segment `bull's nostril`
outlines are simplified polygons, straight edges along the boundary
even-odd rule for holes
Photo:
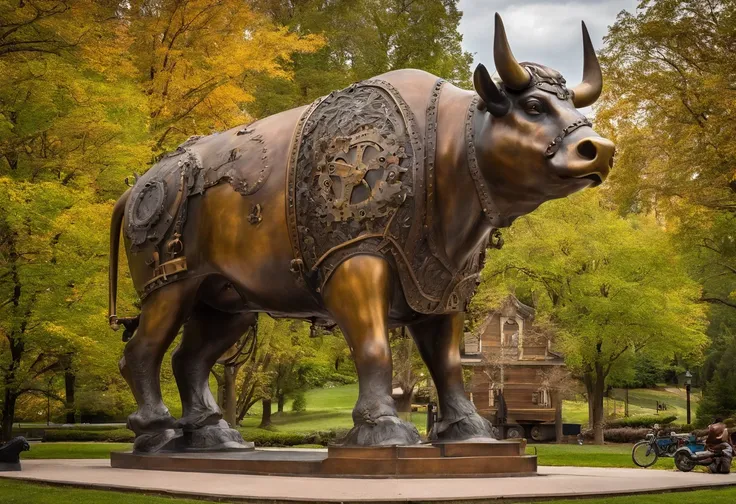
[[[594,160],[597,156],[597,149],[595,145],[592,141],[588,140],[584,140],[577,145],[577,150],[580,155],[584,158],[590,160]]]

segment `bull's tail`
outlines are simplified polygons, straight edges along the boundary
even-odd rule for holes
[[[119,319],[116,312],[117,308],[117,289],[119,254],[120,238],[122,225],[126,204],[130,195],[130,190],[128,190],[117,201],[113,209],[111,221],[110,232],[109,271],[109,324],[113,330],[118,330],[121,324],[126,328],[123,338],[126,340],[130,338],[138,325],[139,316],[131,318]]]

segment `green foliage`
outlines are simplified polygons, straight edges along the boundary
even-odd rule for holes
[[[669,234],[651,218],[637,215],[622,218],[602,203],[598,192],[589,190],[568,198],[548,203],[534,213],[518,220],[507,234],[504,249],[490,254],[488,264],[483,272],[480,301],[513,291],[522,300],[536,307],[541,318],[546,319],[557,328],[556,348],[563,353],[570,370],[584,381],[593,413],[592,424],[600,426],[603,419],[603,394],[608,380],[629,370],[636,356],[645,354],[651,359],[667,362],[677,357],[694,362],[699,360],[706,345],[704,307],[698,303],[699,286],[689,278]],[[476,314],[483,309],[474,302]]]
[[[725,345],[717,350],[720,356],[714,371],[712,378],[703,389],[703,397],[698,406],[697,413],[698,424],[705,425],[712,423],[714,417],[726,418],[736,414],[736,335]]]
[[[616,427],[608,428],[608,427],[603,430],[604,441],[611,443],[634,443],[643,440],[650,431],[650,428],[634,427]],[[594,440],[594,431],[591,429],[583,431],[583,438],[589,440]]]
[[[298,34],[321,34],[327,41],[325,46],[314,53],[298,55],[293,60],[294,76],[291,80],[258,76],[253,81],[257,88],[255,102],[248,104],[248,110],[256,116],[263,116],[306,103],[352,83],[396,69],[415,68],[438,75],[457,85],[469,87],[472,55],[462,50],[458,27],[462,14],[457,7],[457,0],[417,0],[410,2],[398,2],[394,0],[339,0],[328,2],[309,0],[296,3],[286,0],[256,0],[255,7]]]
[[[646,427],[647,428],[652,428],[655,424],[659,424],[661,428],[672,423],[677,420],[677,416],[663,416],[651,415],[649,416],[636,416],[620,418],[606,421],[606,426],[610,428],[621,428],[625,427],[638,428]]]
[[[294,396],[291,408],[293,412],[303,412],[307,410],[307,402],[305,393],[302,391],[298,391]]]
[[[259,447],[285,447],[301,445],[317,445],[326,446],[332,442],[343,437],[347,433],[347,429],[328,430],[305,433],[304,432],[282,431],[259,429],[241,429],[240,430],[245,440],[253,442]]]
[[[50,396],[53,417],[76,413],[120,415],[133,409],[132,398],[116,368],[123,344],[109,332],[106,321],[107,246],[111,200],[123,193],[123,177],[145,169],[157,155],[191,135],[237,125],[250,119],[242,105],[253,98],[242,76],[256,74],[289,77],[288,63],[293,53],[314,51],[324,43],[319,36],[299,36],[277,26],[239,0],[163,1],[153,9],[144,2],[51,1],[0,2],[0,189],[0,343],[0,398],[2,409],[0,438],[7,437],[17,408],[20,417],[38,419]],[[122,279],[118,313],[133,312],[135,299],[129,282]],[[64,392],[64,376],[75,378],[78,397],[68,404]]]
[[[97,442],[124,443],[133,442],[135,435],[132,431],[124,428],[119,428],[112,430],[67,429],[46,429],[43,439],[44,442]]]
[[[622,12],[609,31],[601,58],[606,85],[596,112],[596,125],[617,143],[616,164],[611,176],[607,196],[624,213],[654,212],[678,240],[678,248],[690,275],[703,286],[699,301],[710,304],[708,335],[713,342],[700,374],[700,383],[711,381],[736,321],[736,171],[736,124],[733,120],[733,76],[736,71],[736,60],[733,56],[733,42],[736,31],[736,2],[732,0],[648,0],[634,13]],[[703,419],[719,408],[712,396],[702,407]]]

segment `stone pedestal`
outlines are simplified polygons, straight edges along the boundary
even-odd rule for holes
[[[19,471],[21,470],[21,466],[20,462],[14,463],[12,463],[0,462],[0,472],[11,471]]]
[[[200,453],[156,453],[152,454],[126,453],[111,453],[111,465],[116,468],[225,473],[260,475],[347,477],[408,478],[477,477],[508,476],[532,476],[537,474],[537,456],[525,454],[526,441],[502,441],[486,443],[452,443],[428,445],[372,447],[330,447],[327,452],[306,450],[264,450]]]

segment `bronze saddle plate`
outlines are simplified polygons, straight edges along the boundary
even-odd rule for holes
[[[299,120],[292,143],[287,180],[287,213],[295,259],[294,266],[316,290],[320,291],[336,267],[347,258],[361,253],[383,256],[397,268],[407,302],[412,309],[421,313],[441,313],[464,310],[475,288],[482,261],[484,246],[464,268],[454,268],[442,255],[424,225],[427,220],[427,193],[425,177],[432,174],[425,166],[425,159],[431,156],[430,171],[433,165],[436,108],[442,83],[438,82],[429,100],[427,138],[422,138],[412,111],[400,95],[388,82],[370,79],[333,93],[311,105]]]

